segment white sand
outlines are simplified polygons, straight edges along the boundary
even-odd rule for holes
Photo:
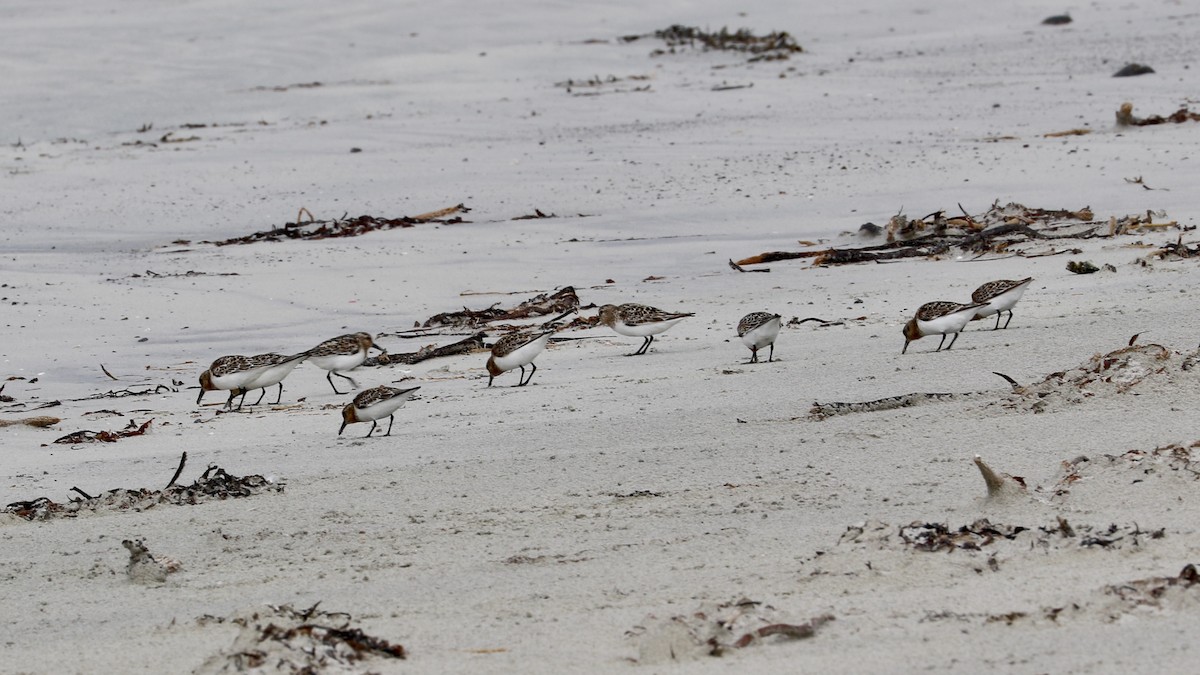
[[[774,642],[686,664],[687,672],[1182,672],[1192,669],[1199,590],[1172,591],[1158,608],[1120,604],[1105,586],[1177,573],[1197,552],[1196,483],[1187,472],[1086,464],[1068,497],[987,501],[972,456],[1049,489],[1063,461],[1196,440],[1194,371],[1039,414],[1000,405],[1008,390],[994,370],[1027,384],[1140,338],[1184,352],[1197,346],[1196,262],[1131,263],[1148,251],[1130,245],[1175,240],[1179,231],[1088,242],[1079,258],[1116,265],[1117,273],[1068,274],[1065,256],[812,268],[803,260],[771,264],[771,274],[735,274],[724,261],[840,234],[896,213],[981,212],[995,200],[1048,208],[1092,207],[1099,219],[1158,210],[1189,228],[1197,223],[1197,123],[1117,130],[1112,113],[1127,99],[1139,114],[1169,114],[1197,92],[1198,16],[1183,3],[1089,3],[1067,27],[1042,27],[1046,3],[749,3],[741,16],[727,3],[346,3],[139,5],[104,0],[87,4],[30,2],[3,8],[2,72],[2,376],[22,376],[3,392],[28,405],[62,399],[58,429],[0,428],[1,502],[163,485],[186,449],[188,483],[208,464],[287,481],[282,495],[34,522],[0,517],[4,672],[189,672],[231,645],[237,628],[195,621],[284,603],[352,613],[363,630],[407,647],[409,662],[369,661],[378,672],[673,672],[677,667],[636,665],[645,641],[670,617],[745,598],[767,603],[789,621],[835,615],[811,640]],[[483,354],[428,361],[410,368],[423,396],[398,412],[392,438],[363,440],[364,424],[337,438],[340,404],[318,369],[303,365],[285,382],[284,409],[215,416],[217,406],[195,407],[196,390],[113,400],[70,401],[102,391],[195,379],[217,355],[299,351],[345,331],[395,332],[438,312],[526,298],[462,292],[542,291],[573,284],[586,304],[635,301],[695,313],[636,360],[622,357],[639,342],[595,329],[593,339],[551,346],[527,389],[508,373],[487,390]],[[946,354],[921,339],[901,358],[901,325],[923,301],[966,298],[984,280],[1036,276],[1006,332],[976,322]],[[1031,533],[975,551],[927,553],[900,545],[897,527],[915,521],[966,525],[982,515],[1005,525],[1164,529],[1105,549]],[[198,243],[270,229],[307,207],[318,217],[412,215],[464,202],[470,224],[421,226],[349,239],[215,247]],[[661,42],[615,40],[675,24],[790,31],[807,51],[788,61],[751,64],[729,53],[648,56]],[[849,320],[845,326],[784,328],[772,362],[750,366],[733,326],[749,310]],[[863,401],[909,392],[994,392],[994,396],[814,420],[805,417],[813,401]],[[121,540],[136,538],[185,565],[163,585],[130,583]],[[112,444],[46,445],[68,431],[120,427],[154,418],[149,434]],[[650,85],[650,92],[571,96],[556,81],[649,75],[604,89]],[[839,541],[849,525],[888,522],[885,543]],[[354,372],[364,387],[401,379],[398,368]],[[1153,65],[1154,76],[1110,78],[1129,60]],[[434,340],[380,339],[394,353]],[[1084,137],[1042,138],[1078,126],[1095,130]],[[559,218],[511,222],[536,208]],[[324,87],[268,90],[318,80]]]

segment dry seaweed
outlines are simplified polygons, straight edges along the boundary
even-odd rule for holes
[[[1130,606],[1146,606],[1159,607],[1165,594],[1174,588],[1181,589],[1188,589],[1200,582],[1200,574],[1194,564],[1186,564],[1177,576],[1154,577],[1126,582],[1122,584],[1105,586],[1104,593],[1115,596]]]
[[[129,388],[118,390],[112,390],[87,396],[82,398],[74,399],[70,399],[73,401],[80,401],[104,399],[122,398],[134,396],[145,396],[163,393],[173,393],[179,390],[174,387],[160,384],[140,390]]]
[[[978,550],[1000,539],[1013,540],[1020,532],[1030,529],[1025,527],[993,524],[986,518],[982,518],[952,531],[945,523],[926,523],[916,522],[899,528],[899,537],[907,545],[917,550],[932,552],[960,549]]]
[[[786,60],[796,53],[805,51],[788,32],[774,31],[759,37],[746,28],[730,32],[725,26],[716,32],[676,24],[648,35],[630,35],[622,38],[626,43],[649,37],[660,39],[666,43],[666,49],[656,49],[651,52],[652,56],[676,53],[691,49],[699,49],[703,51],[729,51],[750,54],[749,62]]]
[[[71,500],[66,503],[56,503],[45,497],[10,503],[2,510],[27,520],[43,520],[59,517],[75,517],[84,510],[93,512],[114,511],[143,511],[159,504],[192,505],[213,501],[247,497],[265,492],[282,492],[284,485],[267,479],[260,475],[236,476],[228,473],[217,465],[210,465],[191,485],[183,486],[173,484],[162,490],[115,488],[97,496]],[[75,488],[81,494],[87,494]]]
[[[454,224],[468,222],[453,214],[468,213],[471,209],[460,203],[459,205],[412,217],[404,216],[393,218],[364,215],[352,218],[342,218],[331,220],[315,220],[310,217],[306,222],[300,222],[300,215],[295,223],[287,223],[283,226],[239,237],[213,242],[204,242],[222,246],[234,244],[246,244],[267,241],[275,242],[286,240],[317,240],[321,239],[353,237],[377,231],[412,227],[419,224],[431,223]]]
[[[775,608],[760,602],[744,599],[738,601],[703,607],[689,614],[673,616],[665,620],[656,620],[652,626],[636,626],[626,634],[639,642],[639,662],[645,664],[690,660],[710,656],[721,656],[733,650],[764,643],[774,636],[795,639],[811,638],[822,625],[835,619],[829,614],[820,615],[801,623],[784,622]]]
[[[342,612],[325,612],[317,609],[318,603],[304,610],[298,610],[289,605],[273,606],[244,615],[227,618],[204,616],[197,620],[201,625],[227,622],[241,627],[239,634],[228,648],[206,660],[196,672],[208,675],[220,673],[268,672],[301,674],[335,672],[359,672],[359,664],[371,658],[406,659],[407,654],[404,646],[367,634],[351,624],[352,616]]]
[[[1116,112],[1116,121],[1119,126],[1149,126],[1170,123],[1181,123],[1189,121],[1200,121],[1200,113],[1190,111],[1186,106],[1180,108],[1175,112],[1165,117],[1158,115],[1154,115],[1144,118],[1140,118],[1133,115],[1133,104],[1125,101]]]
[[[124,429],[117,431],[96,431],[83,430],[72,433],[54,440],[53,443],[60,444],[71,444],[105,442],[111,443],[125,438],[144,435],[153,421],[152,418],[139,426],[132,419]]]
[[[464,307],[462,311],[442,313],[429,318],[421,326],[422,328],[445,327],[476,329],[494,321],[521,319],[557,313],[568,312],[579,307],[580,302],[573,287],[567,286],[552,294],[546,293],[540,294],[508,309],[498,308],[499,302],[481,310],[474,310]]]
[[[369,367],[373,367],[398,364],[411,365],[428,359],[465,354],[484,349],[485,332],[480,331],[471,336],[452,344],[443,346],[427,345],[415,352],[401,353],[385,353],[375,357],[370,357],[361,365]]]
[[[908,258],[943,256],[956,249],[981,257],[988,254],[1008,253],[1021,256],[1038,257],[1049,253],[1024,250],[1028,244],[1110,237],[1142,230],[1154,230],[1179,226],[1175,221],[1154,223],[1155,213],[1130,215],[1120,218],[1110,217],[1107,222],[1094,220],[1094,213],[1087,207],[1077,210],[1031,208],[1015,203],[1003,205],[996,202],[983,214],[972,216],[963,211],[963,216],[948,216],[943,210],[912,220],[902,214],[893,215],[886,229],[888,243],[867,246],[799,251],[768,252],[735,261],[735,265],[742,266],[796,259],[812,259],[814,265],[834,265],[873,262],[881,263]]]

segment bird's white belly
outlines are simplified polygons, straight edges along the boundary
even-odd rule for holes
[[[260,376],[269,367],[261,367],[253,369],[231,373],[224,375],[211,377],[211,383],[215,389],[224,390],[230,390],[244,388]]]
[[[270,387],[279,383],[284,379],[296,368],[303,359],[297,359],[292,361],[281,363],[273,366],[269,366],[251,381],[241,387],[249,390]]]
[[[496,366],[503,371],[509,371],[526,365],[532,362],[545,348],[550,336],[548,334],[502,357],[493,357]]]
[[[686,317],[657,322],[634,325],[629,325],[622,322],[616,322],[613,326],[613,330],[619,334],[632,337],[645,337],[658,334],[667,330]]]
[[[319,368],[330,371],[343,371],[352,369],[362,364],[366,359],[366,350],[347,355],[345,354],[320,356],[315,356],[309,357],[308,361]]]
[[[781,325],[781,321],[778,317],[765,323],[746,333],[742,337],[743,343],[749,348],[756,350],[771,344],[775,341],[780,331]]]
[[[397,410],[404,405],[406,401],[410,398],[411,394],[404,394],[406,395],[397,396],[390,399],[378,402],[364,408],[355,407],[355,416],[361,421],[372,421],[387,417],[391,415]]]
[[[961,332],[968,322],[972,319],[979,308],[974,308],[967,310],[960,310],[938,318],[927,321],[917,320],[917,325],[922,335],[948,334]]]

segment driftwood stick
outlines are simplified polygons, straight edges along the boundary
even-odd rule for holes
[[[103,373],[111,379],[115,381],[119,379],[111,374],[101,362],[100,367]]]
[[[174,474],[169,482],[164,489],[168,489],[174,485],[181,474],[186,463],[187,457],[187,452],[183,451],[179,464]]]
[[[73,487],[69,490],[77,493],[82,496],[85,500],[89,500],[93,499],[93,497],[79,488],[77,487]]]

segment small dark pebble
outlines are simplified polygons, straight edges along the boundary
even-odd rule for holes
[[[1156,73],[1151,67],[1142,64],[1130,63],[1114,73],[1113,77],[1128,77]]]
[[[860,226],[859,231],[858,229],[859,234],[870,237],[878,236],[882,233],[883,229],[882,227],[871,222],[869,222]]]
[[[350,153],[361,153],[362,149],[357,147],[353,147],[350,149]]]
[[[1056,15],[1048,17],[1042,21],[1042,25],[1064,25],[1072,23],[1072,18],[1066,14]]]

